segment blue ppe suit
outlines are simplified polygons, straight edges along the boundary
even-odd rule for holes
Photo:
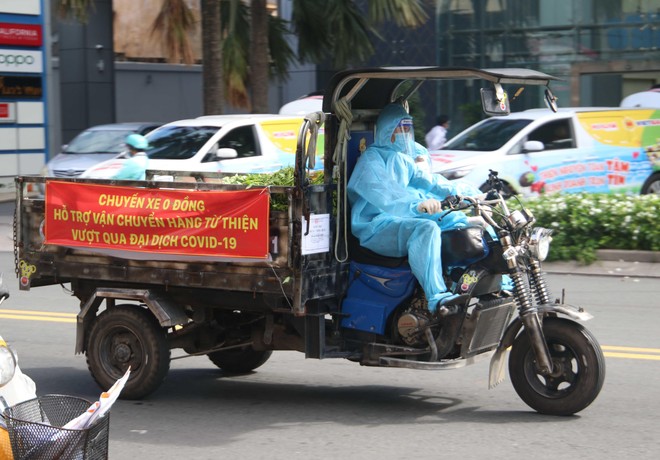
[[[138,180],[144,180],[146,176],[146,171],[148,164],[148,156],[143,152],[138,152],[125,160],[121,168],[113,177],[113,179]]]
[[[416,150],[414,145],[405,153],[397,139],[393,141],[395,131],[402,119],[412,119],[400,104],[393,103],[384,108],[377,120],[374,143],[366,149],[357,162],[347,186],[349,200],[352,208],[351,219],[352,232],[359,240],[361,245],[384,256],[399,257],[407,256],[412,271],[426,293],[430,311],[435,311],[439,302],[453,295],[448,292],[442,276],[441,251],[441,231],[467,226],[467,218],[462,212],[453,212],[440,219],[441,213],[430,215],[417,210],[419,203],[431,198],[442,200],[448,196],[456,194],[456,187],[441,175],[432,175],[416,165],[413,157]]]

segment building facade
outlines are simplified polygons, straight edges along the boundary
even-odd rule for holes
[[[33,174],[39,172],[47,155],[48,127],[47,48],[44,47],[45,39],[44,8],[41,0],[3,0],[0,5],[0,195],[11,194],[14,189],[13,177],[20,174]]]

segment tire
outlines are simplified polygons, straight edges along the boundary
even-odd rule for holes
[[[660,173],[655,173],[648,178],[643,185],[641,190],[641,194],[660,194]]]
[[[248,373],[264,364],[272,356],[272,351],[268,350],[257,351],[250,348],[212,352],[207,355],[213,363],[224,371],[231,374],[243,374]]]
[[[543,331],[553,362],[553,373],[549,376],[543,376],[536,371],[534,354],[527,334],[523,331],[514,341],[509,360],[509,373],[515,390],[524,402],[539,413],[551,415],[570,415],[581,411],[594,401],[602,387],[605,375],[605,361],[601,348],[594,336],[580,324],[563,318],[545,318],[543,322]]]
[[[87,335],[87,365],[94,379],[103,390],[108,390],[131,366],[131,374],[119,397],[128,400],[140,399],[155,391],[161,384],[169,370],[170,362],[170,352],[166,332],[148,310],[134,305],[119,305],[103,312],[95,320]]]

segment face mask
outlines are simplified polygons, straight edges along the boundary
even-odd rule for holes
[[[415,150],[414,139],[413,124],[411,119],[403,119],[395,129],[393,135],[394,138],[393,143],[393,147],[398,151],[409,155],[414,158]]]

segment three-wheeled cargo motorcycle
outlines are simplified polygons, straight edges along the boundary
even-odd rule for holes
[[[596,399],[604,382],[605,362],[597,339],[580,323],[591,315],[552,296],[540,265],[547,255],[552,234],[536,225],[534,216],[517,198],[507,199],[506,186],[495,171],[485,178],[481,196],[453,196],[443,202],[444,213],[462,212],[469,214],[469,227],[443,232],[443,276],[453,292],[462,296],[463,303],[432,312],[405,258],[385,257],[361,247],[351,233],[346,184],[361,151],[373,141],[375,123],[380,110],[392,101],[407,101],[422,88],[465,80],[481,82],[482,107],[491,116],[510,112],[510,95],[527,86],[554,111],[557,102],[549,87],[554,77],[528,69],[492,69],[410,67],[354,69],[335,74],[324,93],[323,112],[309,114],[300,129],[292,184],[262,186],[235,184],[221,174],[149,170],[145,181],[18,177],[15,229],[16,272],[22,289],[67,282],[78,301],[76,352],[85,354],[91,375],[102,388],[110,387],[131,366],[131,375],[121,396],[128,399],[144,398],[157,389],[168,372],[171,350],[180,349],[189,355],[205,355],[226,373],[247,373],[264,364],[275,350],[298,350],[308,358],[342,358],[364,365],[432,370],[457,368],[490,356],[490,386],[503,380],[508,354],[508,370],[516,392],[532,409],[545,414],[569,415],[580,411]],[[323,180],[312,174],[318,134],[325,130]],[[45,197],[33,197],[28,191],[35,182],[45,186]],[[512,288],[503,290],[503,276],[510,278]]]

